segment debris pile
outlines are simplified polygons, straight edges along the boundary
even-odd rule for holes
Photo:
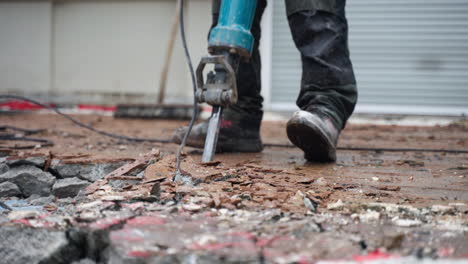
[[[298,170],[264,168],[254,161],[242,162],[231,168],[220,162],[199,164],[185,156],[184,173],[192,178],[192,185],[173,182],[174,157],[154,150],[131,161],[110,163],[72,164],[41,158],[3,159],[0,190],[3,195],[0,214],[0,237],[8,252],[4,259],[9,262],[84,263],[153,263],[161,262],[270,263],[314,262],[318,260],[337,260],[383,252],[381,256],[424,258],[433,258],[463,256],[468,245],[466,237],[468,206],[462,202],[419,207],[398,204],[377,202],[356,203],[330,199],[334,192],[356,187],[330,184],[324,177],[310,177]],[[21,251],[7,243],[13,239],[24,246],[26,252]],[[38,243],[49,239],[52,243]]]
[[[55,142],[53,147],[40,146],[25,150],[12,149],[16,142],[0,142],[0,263],[153,263],[164,262],[203,263],[352,263],[373,260],[379,263],[412,263],[422,259],[428,263],[461,260],[466,262],[468,243],[468,203],[466,154],[456,152],[340,150],[336,164],[306,164],[299,150],[281,147],[267,148],[261,153],[217,155],[218,161],[203,164],[198,161],[200,151],[187,147],[188,155],[183,156],[182,171],[184,182],[173,181],[176,145],[136,144],[105,138],[77,128],[50,115],[25,115],[21,118],[3,116],[4,123],[34,129],[37,123],[53,125],[36,136]],[[352,146],[394,148],[467,149],[468,135],[466,127],[434,127],[428,128],[351,125],[346,128],[340,142],[341,148]],[[78,117],[83,121],[116,133],[145,137],[165,135],[182,124],[163,121],[117,120],[93,115]],[[265,123],[261,136],[268,142],[285,144],[284,123]]]

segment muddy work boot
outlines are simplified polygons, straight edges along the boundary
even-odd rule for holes
[[[260,136],[260,121],[254,121],[250,120],[245,122],[241,122],[227,119],[225,114],[221,122],[216,151],[217,153],[224,152],[261,152],[263,149],[263,145]],[[204,146],[208,128],[208,121],[205,121],[194,126],[187,140],[186,145],[189,146],[199,148],[203,148]],[[187,130],[187,127],[181,127],[175,131],[172,141],[175,143],[180,144]]]
[[[304,151],[305,157],[308,161],[329,162],[336,160],[336,147],[340,131],[327,116],[319,112],[309,112],[300,110],[294,113],[292,117],[287,124],[287,133],[288,137],[292,143]]]

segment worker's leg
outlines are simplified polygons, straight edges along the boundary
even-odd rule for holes
[[[343,128],[347,120],[353,111],[357,100],[357,94],[356,83],[349,55],[348,44],[348,27],[345,15],[345,8],[346,0],[286,0],[288,19],[294,41],[301,55],[303,69],[302,76],[301,90],[296,104],[303,110],[308,110],[319,108],[328,114],[339,128]]]
[[[335,160],[334,154],[339,132],[345,125],[347,120],[353,111],[357,100],[357,92],[355,79],[348,49],[348,28],[345,13],[346,0],[286,0],[288,20],[294,41],[301,54],[303,71],[302,73],[301,90],[296,103],[302,111],[293,117],[292,124],[288,129],[288,135],[293,143],[305,151],[306,157],[311,160]],[[307,129],[306,123],[314,129]],[[303,134],[301,128],[307,130]],[[310,136],[315,134],[315,138]],[[306,122],[307,118],[311,119]]]
[[[262,103],[264,98],[260,95],[261,85],[261,64],[259,50],[259,44],[261,32],[260,25],[262,15],[266,6],[266,0],[258,0],[256,12],[251,31],[255,39],[252,56],[248,62],[241,62],[237,74],[237,85],[239,97],[236,104],[224,110],[223,118],[219,134],[217,148],[217,152],[257,152],[262,150],[263,146],[259,135],[261,121],[263,116]],[[207,121],[194,126],[194,127],[187,141],[187,145],[195,147],[203,147],[206,136],[207,128]],[[213,0],[213,21],[211,29],[216,26],[219,16],[220,4],[221,0]],[[176,131],[173,138],[173,142],[180,143],[183,136],[187,128],[181,128]]]

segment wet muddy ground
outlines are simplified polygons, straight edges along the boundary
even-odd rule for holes
[[[397,261],[403,257],[437,259],[467,259],[468,252],[468,154],[459,152],[468,150],[468,129],[463,122],[447,126],[415,127],[360,125],[349,125],[342,134],[339,144],[338,161],[334,164],[317,164],[305,162],[300,151],[288,146],[284,122],[263,122],[262,131],[263,143],[286,145],[282,147],[268,147],[261,153],[239,154],[218,154],[214,163],[200,164],[201,151],[186,147],[182,169],[192,180],[192,185],[177,184],[172,182],[177,144],[135,143],[112,139],[82,129],[55,115],[33,114],[0,114],[0,124],[30,129],[47,129],[30,137],[52,140],[55,146],[16,150],[11,148],[32,144],[28,142],[0,141],[1,162],[0,166],[0,191],[3,205],[0,237],[13,237],[31,249],[31,236],[62,237],[63,244],[23,257],[30,262],[53,259],[58,263],[68,263],[72,261],[114,263],[194,262],[311,263],[320,260],[368,260],[373,258]],[[136,137],[169,139],[174,129],[186,122],[158,120],[127,120],[95,115],[74,116],[87,124],[106,131]]]

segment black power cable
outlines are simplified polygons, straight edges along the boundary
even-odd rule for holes
[[[168,143],[172,141],[165,139],[149,138],[138,138],[115,134],[103,131],[95,128],[89,125],[85,124],[70,116],[61,112],[60,110],[56,108],[26,97],[15,95],[0,95],[0,99],[11,99],[29,102],[40,106],[47,109],[51,110],[70,121],[77,125],[81,127],[102,135],[120,140],[124,140],[136,142],[147,142],[164,143]]]
[[[188,67],[190,72],[193,89],[193,101],[194,113],[188,127],[186,132],[178,149],[176,157],[177,157],[176,168],[176,173],[174,176],[173,180],[178,176],[182,175],[180,171],[181,155],[182,151],[186,144],[187,139],[189,135],[198,116],[198,104],[196,98],[197,83],[191,58],[187,45],[185,33],[184,16],[184,0],[179,0],[179,10],[180,30],[181,38],[183,46]]]
[[[47,105],[32,99],[26,97],[14,95],[0,95],[0,99],[12,99],[29,102],[38,105],[55,112],[61,116],[71,121],[75,124],[99,134],[113,138],[130,141],[137,142],[171,143],[172,141],[168,139],[146,138],[137,138],[119,135],[99,130],[91,126],[85,124],[62,112],[56,108]],[[394,152],[426,152],[443,153],[464,154],[468,153],[468,150],[446,149],[409,148],[400,148],[362,147],[337,147],[338,150],[357,151],[371,151]],[[179,149],[178,154],[179,157],[178,164],[180,164],[180,154],[186,143],[186,140],[191,129],[196,119],[196,115],[190,122],[187,132]],[[21,129],[9,126],[0,126],[0,130],[11,129],[17,130],[25,133],[26,134],[37,133],[42,131],[42,129],[38,130],[31,130]],[[282,144],[266,143],[262,146],[272,148],[276,147],[283,148],[295,148],[295,146],[291,144]],[[49,143],[51,141],[45,142],[42,143]],[[5,137],[4,140],[8,140]]]
[[[47,129],[27,129],[15,127],[14,126],[4,125],[5,126],[0,126],[0,131],[9,130],[18,131],[24,133],[25,135],[29,135],[43,132]]]

